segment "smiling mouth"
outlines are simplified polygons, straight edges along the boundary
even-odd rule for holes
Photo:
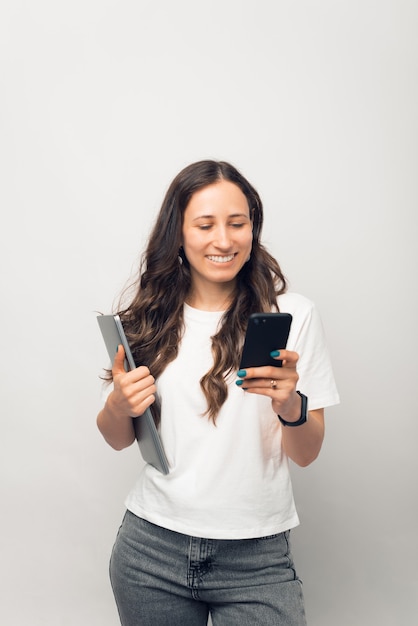
[[[210,255],[212,256],[207,256],[208,259],[216,263],[226,263],[234,259],[234,254],[229,254],[231,255],[220,256],[216,256]]]

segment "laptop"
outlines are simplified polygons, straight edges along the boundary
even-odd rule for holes
[[[159,434],[157,429],[150,409],[148,408],[143,415],[133,418],[135,434],[141,454],[145,462],[147,462],[165,475],[169,473],[169,467]],[[110,358],[113,364],[118,345],[122,344],[124,348],[126,357],[125,362],[125,367],[127,371],[137,368],[136,367],[123,327],[122,323],[118,315],[99,315],[97,320]]]

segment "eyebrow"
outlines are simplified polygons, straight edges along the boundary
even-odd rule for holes
[[[250,216],[245,214],[246,213],[235,213],[227,216],[229,217],[227,218],[232,218],[243,217],[250,220]],[[200,219],[213,219],[216,217],[213,215],[207,214],[209,215],[202,215],[198,216],[191,221],[196,221]]]

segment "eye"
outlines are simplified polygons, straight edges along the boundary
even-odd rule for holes
[[[202,224],[197,227],[201,230],[207,231],[213,226],[210,224]]]
[[[231,225],[232,227],[237,229],[241,228],[246,224],[243,222],[241,223],[232,223]]]

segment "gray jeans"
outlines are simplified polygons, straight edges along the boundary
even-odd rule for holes
[[[206,626],[210,613],[213,626],[251,626],[260,625],[305,626],[306,622],[301,584],[295,572],[289,544],[289,531],[271,536],[246,540],[216,540],[191,537],[156,526],[127,511],[114,546],[110,563],[110,576],[122,626]]]

